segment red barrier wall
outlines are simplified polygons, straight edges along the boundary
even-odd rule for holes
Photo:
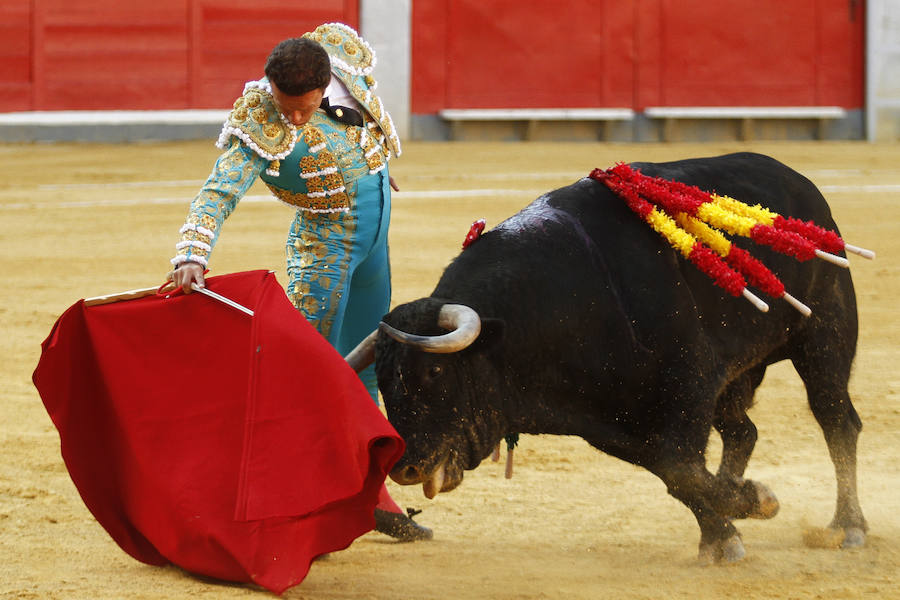
[[[719,106],[836,105],[853,109],[863,105],[863,3],[844,0],[732,0],[725,2],[706,0],[640,0],[632,3],[609,0],[571,0],[553,3],[536,0],[434,0],[413,3],[413,56],[412,113],[427,114],[446,108],[546,107],[628,107],[639,111],[648,106]]]
[[[262,75],[263,62],[273,46],[282,39],[304,33],[324,22],[341,21],[358,28],[358,0],[317,0],[315,4],[265,0],[151,0],[147,3],[116,0],[0,0],[0,111],[80,109],[168,109],[228,107],[242,90],[243,82]]]
[[[32,45],[31,26],[32,11],[30,3],[11,0],[0,0],[0,40],[4,40],[0,44],[0,110],[12,111],[27,110],[32,108],[31,93],[32,86],[31,49]]]
[[[565,2],[551,2],[512,0],[435,0],[413,3],[412,113],[435,113],[442,108],[463,108],[632,106],[634,71],[630,58],[634,53],[633,14],[632,3],[612,0],[572,0]]]
[[[637,79],[636,106],[782,106],[833,105],[851,109],[862,107],[864,86],[864,15],[862,3],[845,0],[733,0],[726,2],[711,2],[703,0],[644,0],[640,4],[653,7],[651,19],[644,11],[636,15],[635,22]]]
[[[640,0],[629,2],[610,0],[417,0],[412,3],[412,114],[432,114],[444,108],[537,107],[626,107],[638,110],[655,105],[836,105],[851,109],[863,107],[863,1],[846,0]],[[278,0],[151,0],[147,3],[111,0],[0,0],[0,110],[221,108],[229,106],[245,81],[261,74],[264,58],[278,40],[307,31],[323,22],[339,20],[358,27],[360,0],[318,0],[309,3]]]

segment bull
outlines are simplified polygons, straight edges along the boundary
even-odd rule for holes
[[[389,420],[407,442],[406,452],[389,475],[401,485],[422,484],[426,497],[457,488],[465,470],[475,469],[509,433],[578,435],[603,452],[647,469],[665,483],[668,493],[686,505],[699,523],[701,561],[739,561],[746,553],[732,519],[773,517],[779,502],[765,485],[742,477],[757,439],[757,429],[746,413],[769,365],[789,359],[805,385],[808,404],[823,432],[836,473],[838,501],[830,527],[844,532],[844,546],[864,545],[867,526],[856,493],[856,448],[862,424],[848,394],[848,384],[857,341],[857,309],[850,271],[820,260],[801,262],[754,245],[753,251],[813,313],[807,317],[784,302],[776,302],[767,314],[719,290],[709,278],[675,252],[603,184],[588,177],[548,193],[482,236],[448,265],[431,295],[396,307],[353,354],[373,360]],[[717,157],[631,165],[645,174],[694,185],[837,231],[828,204],[812,182],[773,158],[749,152]],[[705,451],[713,427],[721,437],[723,452],[716,474],[707,469]]]

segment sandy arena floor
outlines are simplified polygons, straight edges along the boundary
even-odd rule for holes
[[[699,531],[690,511],[667,495],[663,484],[645,471],[603,455],[576,438],[524,436],[517,452],[514,479],[504,480],[502,463],[486,462],[452,492],[428,502],[419,488],[390,487],[400,504],[425,509],[418,519],[435,530],[433,542],[403,545],[374,532],[361,537],[351,547],[314,564],[307,580],[284,595],[288,599],[511,599],[515,598],[718,599],[900,598],[900,373],[900,323],[896,309],[900,284],[900,147],[859,143],[656,145],[586,144],[410,144],[391,170],[403,190],[395,195],[391,240],[395,304],[428,294],[475,219],[485,217],[490,228],[541,193],[618,161],[675,159],[749,149],[771,154],[810,177],[826,193],[846,240],[878,251],[876,262],[851,257],[860,310],[861,333],[851,393],[865,426],[859,444],[860,498],[871,529],[866,548],[841,551],[805,547],[803,532],[831,521],[836,483],[823,438],[807,407],[799,377],[785,364],[770,369],[751,414],[761,435],[747,475],[770,485],[781,502],[781,513],[771,521],[740,521],[747,558],[728,567],[700,567],[695,563]],[[119,549],[85,509],[61,461],[58,436],[30,380],[43,340],[58,315],[80,298],[161,283],[190,199],[206,176],[217,153],[211,142],[128,145],[0,145],[0,265],[5,283],[0,290],[0,383],[0,598],[97,599],[265,598],[267,591],[199,579],[174,567],[156,568],[138,563]],[[283,283],[283,241],[292,213],[257,185],[228,222],[214,258],[213,274],[260,268],[276,269]],[[718,462],[718,440],[710,444],[710,461]]]

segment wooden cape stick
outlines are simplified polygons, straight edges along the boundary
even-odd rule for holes
[[[136,299],[156,294],[160,287],[159,285],[154,287],[137,289],[111,294],[84,299],[84,306],[92,306]]]
[[[137,289],[111,294],[84,299],[84,306],[93,306],[107,304],[122,301],[132,300],[156,294],[161,288],[159,286],[155,287]],[[250,316],[254,316],[254,312],[240,304],[207,289],[199,287],[196,283],[192,283],[191,288],[198,292],[243,312]]]

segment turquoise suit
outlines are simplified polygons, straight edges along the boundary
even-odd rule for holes
[[[299,311],[344,356],[377,327],[380,318],[389,310],[391,290],[387,239],[391,197],[387,164],[392,155],[400,155],[400,145],[390,117],[373,91],[376,85],[370,74],[376,59],[371,49],[349,26],[328,23],[305,35],[319,41],[331,58],[333,76],[339,78],[363,109],[363,126],[341,123],[320,108],[303,127],[296,128],[277,111],[267,79],[247,83],[224,126],[217,145],[224,149],[205,185],[192,202],[172,264],[192,261],[206,266],[224,222],[258,176],[263,180],[275,197],[297,209],[286,242],[288,284],[286,292]],[[373,366],[360,375],[376,402],[377,390]]]

